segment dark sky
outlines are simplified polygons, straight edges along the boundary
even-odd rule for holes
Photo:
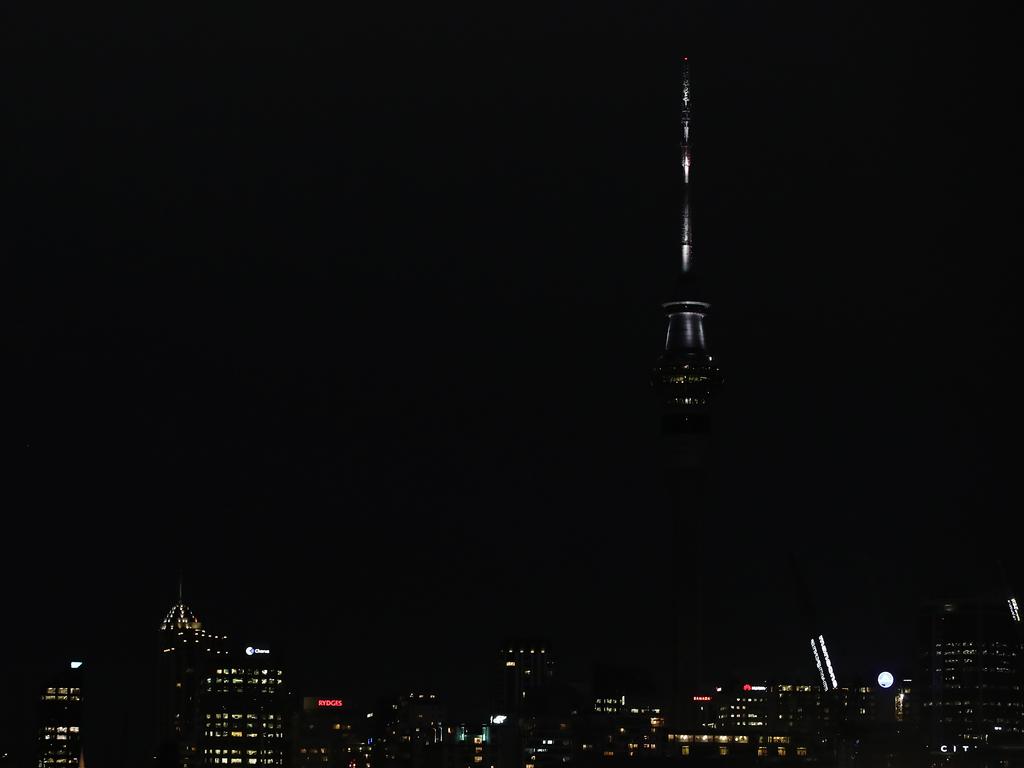
[[[1024,583],[1015,555],[1020,537],[1017,229],[1020,159],[1016,51],[997,31],[1019,29],[1019,14],[929,3],[757,3],[387,4],[376,9],[183,10],[173,6],[2,9],[2,136],[5,376],[4,630],[0,635],[4,729],[25,721],[37,669],[77,654],[89,661],[95,762],[134,766],[147,746],[156,627],[185,573],[186,600],[211,630],[285,649],[296,692],[335,692],[360,704],[411,687],[431,687],[467,709],[488,703],[487,665],[505,634],[549,635],[570,679],[584,681],[595,659],[659,669],[665,654],[669,517],[657,467],[657,410],[648,384],[678,249],[678,57],[689,54],[694,78],[695,237],[714,301],[711,335],[726,376],[715,410],[717,514],[707,527],[710,666],[720,676],[811,676],[786,557],[796,551],[811,585],[840,677],[909,664],[914,611],[926,596],[999,588],[991,562],[1004,555],[1012,582]]]

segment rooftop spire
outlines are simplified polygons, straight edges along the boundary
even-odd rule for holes
[[[183,572],[179,570],[178,601],[169,611],[161,623],[161,630],[202,629],[202,623],[197,619],[192,611],[183,601]]]
[[[683,189],[681,203],[681,274],[688,274],[692,267],[692,242],[689,180],[691,161],[690,132],[690,85],[688,57],[684,56],[681,62],[681,111],[680,132],[681,164],[683,175]]]

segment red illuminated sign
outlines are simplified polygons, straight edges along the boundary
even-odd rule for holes
[[[751,691],[752,689],[752,685],[748,683],[743,685],[743,690],[746,691]]]
[[[712,697],[708,695],[700,695],[696,696],[693,696],[693,701],[698,702],[710,702],[712,699]]]
[[[318,699],[317,704],[318,707],[343,707],[343,700],[339,699]]]

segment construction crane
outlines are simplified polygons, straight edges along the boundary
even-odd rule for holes
[[[823,691],[837,690],[839,686],[832,661],[825,641],[820,620],[814,605],[795,554],[791,552],[789,557],[795,584],[798,604],[803,624],[803,630],[810,639],[810,645],[815,666],[822,684]]]

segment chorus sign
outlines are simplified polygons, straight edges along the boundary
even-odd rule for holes
[[[317,707],[343,707],[343,700],[339,699],[317,699]]]

